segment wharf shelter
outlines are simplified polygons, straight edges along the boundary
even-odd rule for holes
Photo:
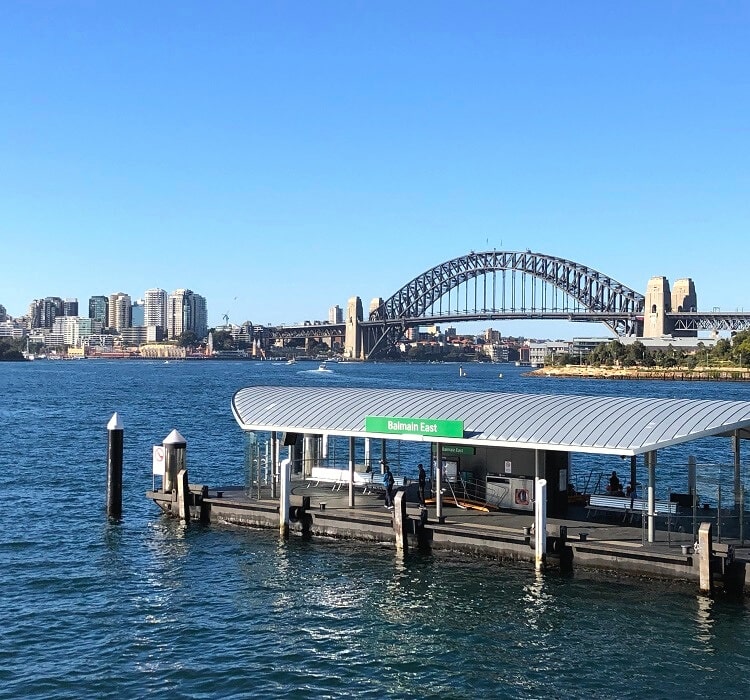
[[[651,491],[655,487],[657,450],[709,436],[719,435],[734,438],[736,479],[739,483],[739,440],[750,437],[750,402],[673,399],[397,389],[256,386],[239,390],[232,399],[232,410],[239,425],[245,431],[274,431],[278,433],[429,442],[442,452],[438,464],[450,453],[457,454],[457,469],[485,480],[490,491],[498,479],[547,479],[547,512],[551,515],[564,515],[567,504],[571,452],[630,456],[633,471],[638,455],[646,455]],[[528,509],[528,501],[518,502],[510,487],[513,506]]]
[[[658,513],[654,500],[659,450],[711,436],[724,436],[731,440],[734,459],[735,504],[741,507],[740,442],[750,436],[750,402],[735,401],[368,388],[251,386],[236,391],[230,406],[240,428],[250,434],[270,433],[272,479],[279,484],[278,506],[270,499],[253,507],[239,496],[232,501],[210,498],[206,499],[220,521],[266,526],[289,521],[289,460],[280,459],[283,446],[304,445],[306,478],[317,464],[325,464],[328,437],[349,438],[348,474],[339,477],[339,490],[348,485],[348,505],[335,515],[321,511],[309,515],[313,530],[322,534],[376,539],[377,523],[373,513],[355,514],[367,508],[365,498],[357,493],[355,440],[384,442],[399,441],[426,443],[432,445],[435,503],[433,523],[426,523],[434,542],[449,541],[454,548],[478,551],[492,540],[495,554],[522,557],[529,548],[528,527],[519,541],[505,532],[495,536],[483,525],[459,523],[451,532],[443,510],[444,488],[451,479],[468,474],[484,484],[486,501],[495,497],[500,507],[529,517],[534,510],[536,561],[546,549],[547,517],[565,518],[569,503],[570,456],[575,453],[629,457],[632,475],[642,454],[649,474],[644,510],[649,543],[653,543]],[[595,551],[589,543],[574,550],[581,561],[593,561],[599,555],[608,567],[689,578],[698,577],[690,553],[635,552],[631,543],[618,549],[617,543],[604,543]],[[168,494],[149,494],[165,511],[169,510]],[[387,516],[380,511],[377,521]]]

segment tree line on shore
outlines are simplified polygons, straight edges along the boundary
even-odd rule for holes
[[[0,339],[0,361],[21,361],[25,360],[23,353],[23,345],[21,340],[15,339]]]
[[[626,345],[616,339],[598,346],[585,355],[581,356],[570,353],[556,353],[547,364],[558,365],[571,365],[584,364],[593,366],[652,367],[664,368],[681,367],[692,369],[699,367],[719,367],[736,366],[741,367],[750,365],[750,331],[737,332],[731,339],[719,339],[715,345],[708,346],[701,342],[697,343],[697,349],[689,351],[671,346],[653,349],[646,347],[640,340]]]

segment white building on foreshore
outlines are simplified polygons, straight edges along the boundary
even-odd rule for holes
[[[81,347],[83,339],[95,334],[101,333],[101,323],[93,319],[74,316],[70,317],[64,316],[55,319],[53,326],[53,333],[62,335],[63,344],[70,347]]]
[[[549,360],[554,361],[555,355],[571,352],[572,343],[568,341],[547,341],[540,343],[535,343],[529,342],[519,348],[521,360],[522,364],[528,362],[532,367],[537,366],[542,366]]]

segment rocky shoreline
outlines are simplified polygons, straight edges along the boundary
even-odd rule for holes
[[[554,366],[540,368],[527,372],[523,376],[540,377],[608,379],[633,380],[665,380],[688,381],[750,381],[750,369],[737,367],[731,368],[720,368],[702,367],[691,369],[684,367],[669,368],[621,367],[601,367],[570,365],[560,367]]]

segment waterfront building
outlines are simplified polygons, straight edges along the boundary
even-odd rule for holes
[[[510,358],[510,349],[507,344],[496,342],[488,342],[483,345],[482,350],[485,355],[487,355],[492,362],[508,362]]]
[[[121,330],[120,334],[123,346],[132,347],[137,347],[146,344],[148,341],[148,327],[142,326],[132,326]]]
[[[63,344],[70,347],[81,347],[83,339],[96,333],[100,333],[102,329],[101,322],[88,318],[62,316],[56,319],[53,326],[53,333],[62,335]]]
[[[167,308],[168,294],[164,289],[158,288],[153,288],[145,291],[144,296],[144,316],[143,325],[148,326],[157,326],[166,329],[167,325]]]
[[[131,326],[131,311],[132,301],[129,295],[122,292],[118,292],[109,295],[107,327],[120,331]]]
[[[200,340],[207,336],[207,308],[205,298],[189,289],[178,289],[168,295],[167,310],[167,334],[169,339],[174,340],[178,338],[185,332],[192,331]]]
[[[26,329],[19,323],[13,320],[5,318],[7,319],[0,322],[0,338],[17,339],[22,339],[26,333]]]
[[[548,341],[540,343],[527,343],[523,348],[527,351],[522,354],[522,361],[527,361],[533,366],[542,366],[551,358],[553,362],[556,354],[571,353],[572,343],[565,341]]]
[[[89,297],[89,309],[88,316],[92,319],[101,322],[103,327],[108,324],[108,310],[109,306],[108,297],[101,295]]]
[[[37,343],[49,348],[54,348],[63,347],[65,344],[62,333],[45,328],[38,328],[29,333],[29,343]]]
[[[109,335],[105,335],[100,333],[96,333],[89,336],[82,338],[82,343],[84,347],[91,348],[101,348],[110,349],[114,347],[115,336]]]
[[[144,358],[161,359],[184,359],[187,355],[186,348],[180,347],[170,343],[163,344],[157,343],[144,345],[140,350],[140,356]]]

